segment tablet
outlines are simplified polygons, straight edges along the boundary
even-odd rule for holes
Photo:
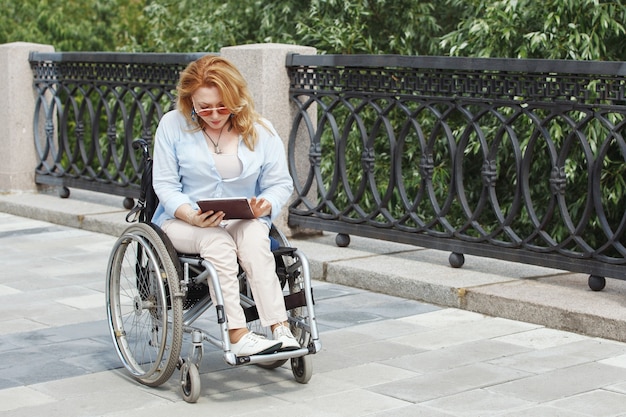
[[[222,211],[225,213],[224,219],[251,219],[255,218],[249,203],[245,197],[236,197],[232,198],[221,198],[207,199],[196,201],[203,213],[212,210],[215,212]]]

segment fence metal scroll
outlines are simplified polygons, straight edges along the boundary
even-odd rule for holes
[[[308,55],[293,54],[287,57],[291,99],[298,109],[289,141],[289,162],[298,195],[289,210],[289,225],[418,245],[452,252],[450,260],[454,267],[462,265],[464,253],[590,274],[589,286],[601,290],[607,277],[626,279],[625,143],[626,115],[626,62],[596,62],[435,57]],[[308,148],[308,167],[296,166],[295,149]],[[298,133],[304,130],[307,144],[297,143]]]
[[[36,171],[36,183],[62,187],[62,196],[69,195],[68,186],[134,198],[138,198],[142,158],[134,153],[131,144],[134,139],[142,138],[151,143],[157,125],[163,113],[173,108],[175,87],[181,70],[189,63],[204,54],[98,53],[32,53],[29,60],[33,71],[36,96],[36,107],[34,116],[35,146],[39,161]]]

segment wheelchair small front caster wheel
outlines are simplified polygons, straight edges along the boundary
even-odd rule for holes
[[[181,388],[183,399],[189,403],[196,403],[200,395],[201,385],[200,376],[198,368],[195,364],[185,360],[181,368]]]
[[[310,356],[303,356],[301,357],[291,358],[291,364],[292,372],[296,381],[302,384],[306,384],[310,379],[312,375],[312,361]]]
[[[606,280],[605,277],[601,276],[594,275],[590,275],[588,279],[588,285],[591,290],[596,291],[600,291],[604,289],[606,284]]]

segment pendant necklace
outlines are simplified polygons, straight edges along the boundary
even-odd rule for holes
[[[207,137],[213,145],[215,149],[215,153],[217,154],[221,154],[222,152],[221,148],[220,148],[219,144],[223,130],[225,126],[225,123],[221,128],[217,141],[214,141],[206,131],[204,127],[202,130],[203,132]]]

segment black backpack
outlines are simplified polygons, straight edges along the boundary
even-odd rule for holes
[[[142,149],[143,163],[143,172],[141,177],[140,190],[140,196],[135,206],[129,212],[126,217],[126,222],[133,222],[137,221],[145,223],[150,223],[159,202],[159,200],[152,186],[152,176],[153,162],[147,141],[143,139],[136,139],[132,144],[134,149]]]

